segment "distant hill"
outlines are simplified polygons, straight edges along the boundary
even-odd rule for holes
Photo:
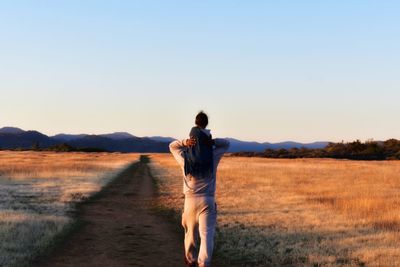
[[[284,142],[269,144],[267,146],[268,149],[283,149],[300,148],[317,149],[326,147],[329,143],[330,142],[319,142],[305,143],[301,143],[290,141],[286,141],[288,142]]]
[[[130,138],[138,138],[129,133],[125,132],[113,132],[115,133],[106,134],[102,134],[98,136],[106,137],[116,140],[120,140]]]
[[[76,135],[70,134],[60,134],[50,137],[39,132],[35,131],[25,131],[18,128],[9,127],[0,128],[0,149],[29,149],[33,148],[40,149],[49,149],[63,144],[64,146],[68,145],[81,150],[84,149],[93,150],[98,149],[113,152],[169,152],[168,143],[152,140],[148,138],[142,138],[136,137],[128,133],[120,133],[122,132],[100,135],[94,135],[80,134]]]
[[[311,149],[322,148],[326,147],[330,142],[324,142],[302,143],[294,142],[290,141],[277,143],[270,143],[266,142],[262,143],[256,142],[243,141],[231,138],[227,138],[230,142],[229,152],[240,152],[244,151],[251,152],[262,152],[268,149],[272,149],[276,150],[279,149],[302,148],[302,147]]]
[[[236,152],[245,151],[260,152],[264,151],[269,143],[263,143],[255,142],[243,141],[232,138],[227,138],[230,142],[230,147],[228,152]]]
[[[152,137],[147,137],[150,139],[156,141],[163,142],[167,142],[169,143],[177,139],[170,137],[154,136],[150,136]]]
[[[39,132],[35,131],[23,131],[16,133],[8,133],[0,132],[0,148],[5,149],[12,149],[21,148],[26,149],[31,148],[36,145],[43,147],[48,147],[57,144],[57,140],[55,140]]]
[[[83,138],[87,136],[89,136],[89,134],[59,134],[52,136],[52,138],[65,142],[67,142],[78,139]],[[115,140],[119,140],[131,138],[136,138],[136,137],[129,133],[125,132],[113,132],[115,133],[103,134],[97,135],[99,136],[109,138]]]
[[[71,146],[79,148],[87,147],[104,149],[108,151],[129,152],[169,152],[168,143],[154,141],[147,138],[132,137],[120,139],[121,138],[112,139],[112,138],[99,135],[87,135],[78,139],[72,140],[68,142]]]
[[[17,134],[25,132],[25,131],[19,128],[13,127],[2,127],[4,128],[0,128],[0,133],[16,134]]]
[[[57,134],[57,135],[50,137],[52,138],[59,141],[64,142],[69,142],[69,141],[77,139],[82,138],[88,134]]]
[[[145,137],[138,137],[126,132],[117,132],[97,135],[81,134],[67,134],[63,133],[52,136],[48,136],[36,131],[25,131],[19,128],[13,127],[4,127],[0,129],[0,149],[29,149],[34,147],[44,149],[52,147],[56,147],[62,144],[71,146],[78,149],[96,149],[120,152],[169,152],[168,144],[176,139],[172,137],[155,136]],[[238,140],[233,138],[227,138],[230,142],[230,148],[228,152],[262,152],[268,149],[272,149],[276,150],[280,149],[301,148],[303,147],[311,149],[324,148],[329,142],[300,143],[294,142],[268,143],[264,143]]]

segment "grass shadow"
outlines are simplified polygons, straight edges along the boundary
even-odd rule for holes
[[[344,238],[349,238],[376,233],[374,229],[364,228],[346,231],[320,231],[316,230],[304,231],[287,231],[283,229],[275,229],[271,231],[265,231],[259,227],[251,227],[240,225],[233,225],[217,228],[217,244],[215,252],[216,256],[224,258],[229,266],[317,266],[365,266],[365,263],[359,259],[351,255],[351,251],[341,245]]]
[[[27,264],[27,266],[39,266],[46,261],[46,260],[56,249],[62,245],[64,241],[84,227],[87,223],[81,219],[83,210],[83,206],[87,205],[98,200],[111,190],[113,186],[121,181],[127,175],[133,172],[137,169],[139,162],[133,162],[125,168],[115,175],[116,176],[112,179],[97,192],[79,202],[74,202],[71,211],[67,214],[72,219],[71,223],[67,224],[62,231],[55,235],[51,242],[48,244],[33,257]]]

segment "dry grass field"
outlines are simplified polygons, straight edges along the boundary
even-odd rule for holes
[[[99,191],[121,168],[138,159],[138,154],[100,153],[64,153],[42,152],[20,152],[0,151],[0,266],[23,266],[29,264],[30,260],[44,250],[53,240],[56,235],[62,232],[71,220],[70,213],[76,203]]]
[[[300,159],[296,160],[224,157],[219,167],[217,184],[218,224],[215,253],[231,261],[231,266],[400,266],[400,162],[392,161],[370,162],[322,159]],[[182,190],[182,172],[171,155],[153,154],[151,158],[152,172],[160,185],[162,205],[180,213],[183,205]]]

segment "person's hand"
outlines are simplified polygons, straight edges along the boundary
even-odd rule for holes
[[[189,138],[191,139],[186,139],[186,146],[191,147],[195,145],[196,145],[196,139],[194,138]]]

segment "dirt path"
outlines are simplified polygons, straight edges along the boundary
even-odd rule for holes
[[[176,225],[173,225],[165,219],[150,211],[151,206],[155,195],[154,186],[145,158],[142,158],[141,162],[134,164],[122,173],[95,198],[81,205],[78,212],[78,217],[84,224],[76,231],[47,258],[38,265],[47,267],[68,266],[94,266],[98,267],[129,266],[183,266],[183,253],[182,238],[176,231]]]

